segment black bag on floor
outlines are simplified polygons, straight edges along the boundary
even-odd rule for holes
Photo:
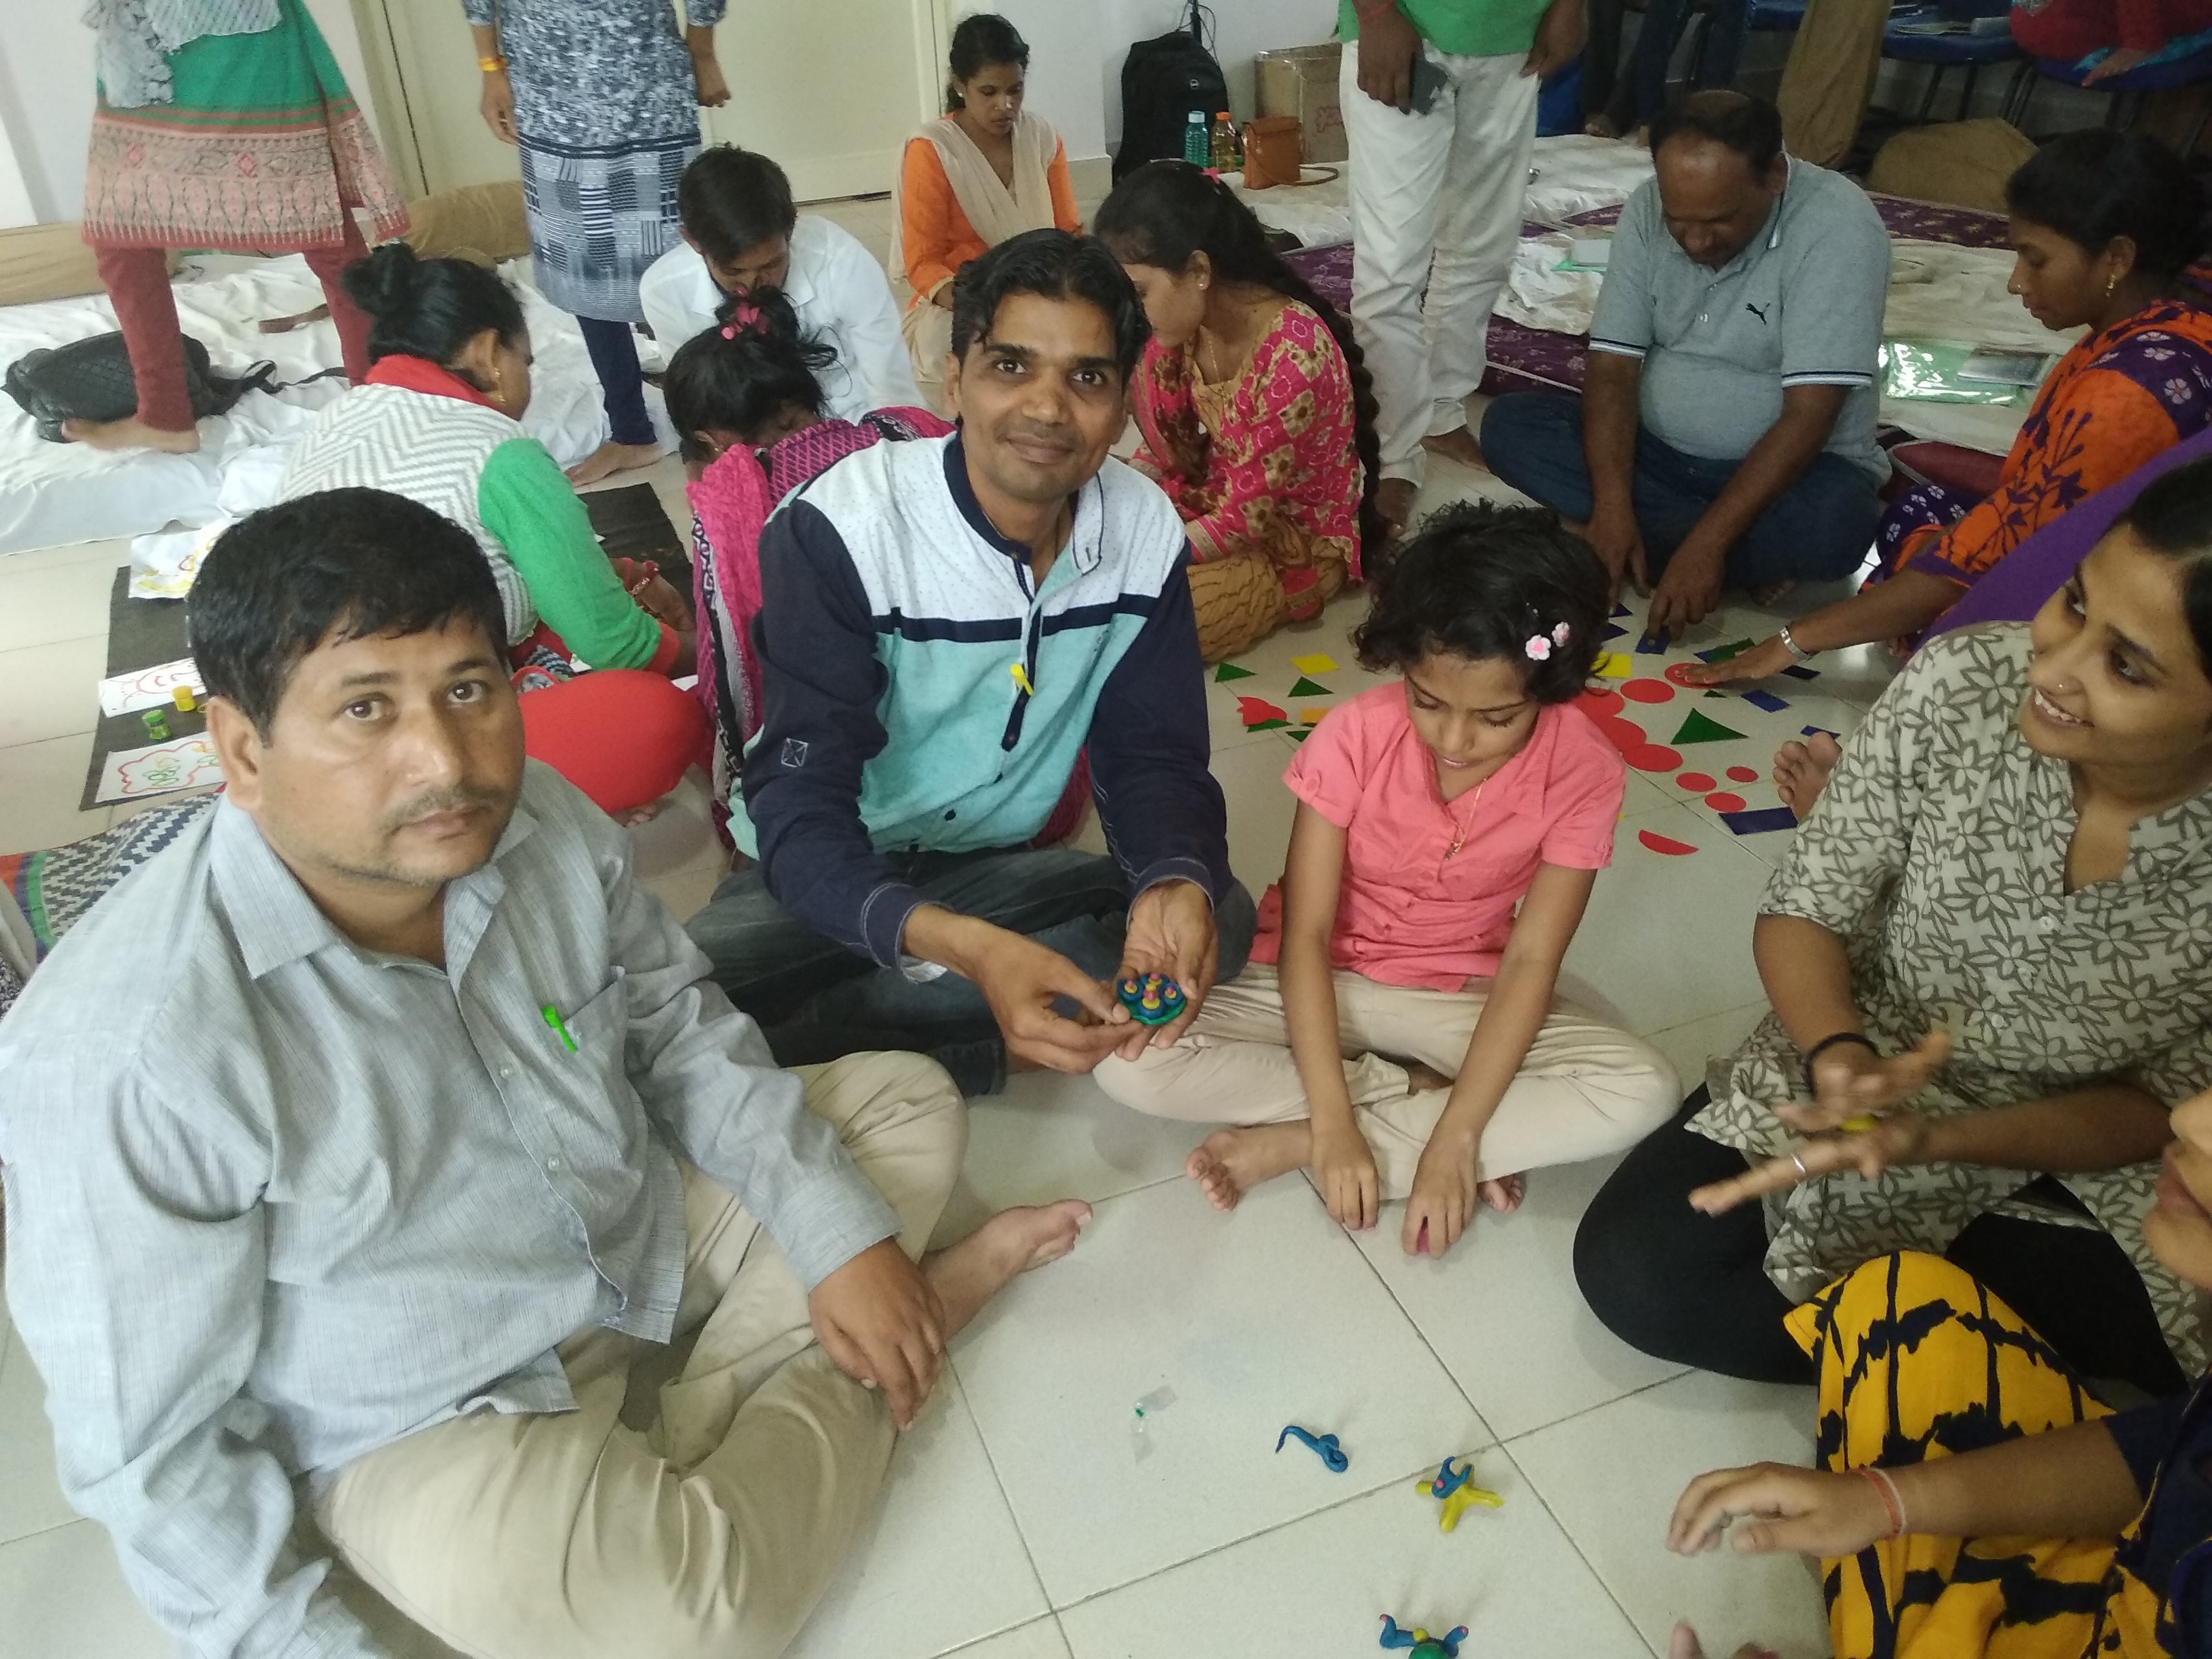
[[[34,422],[40,438],[63,443],[62,423],[70,419],[100,422],[128,418],[137,411],[137,392],[122,333],[112,332],[30,352],[8,368],[3,389]],[[225,414],[250,390],[277,391],[273,362],[257,362],[240,378],[215,374],[206,346],[189,335],[182,337],[185,362],[185,384],[194,420]]]
[[[1225,79],[1212,51],[1212,15],[1195,0],[1191,0],[1183,27],[1131,46],[1121,73],[1122,135],[1111,173],[1116,184],[1138,166],[1155,159],[1182,159],[1188,114],[1194,109],[1202,114],[1210,128],[1214,115],[1229,108]]]

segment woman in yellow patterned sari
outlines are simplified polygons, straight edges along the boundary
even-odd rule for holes
[[[1933,1255],[1901,1253],[1868,1262],[1792,1311],[1787,1327],[1819,1370],[1818,1471],[1769,1464],[1707,1474],[1690,1483],[1671,1519],[1668,1547],[1686,1554],[1727,1545],[1739,1554],[1793,1551],[1820,1558],[1836,1659],[2170,1659],[2212,1653],[2212,1395],[2203,1378],[2190,1392],[2114,1413],[2012,1310],[1957,1267]],[[2212,1093],[2179,1105],[2144,1237],[2159,1260],[2187,1283],[2212,1289]],[[1695,1637],[1678,1629],[1674,1659],[1694,1659]]]

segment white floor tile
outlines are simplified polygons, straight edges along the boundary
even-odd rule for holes
[[[1747,1005],[1763,995],[1750,951],[1752,925],[1771,870],[1717,823],[1676,805],[1625,819],[1617,828],[1613,864],[1598,878],[1588,910],[1565,960],[1562,988],[1637,1033],[1664,1030],[1722,1009]],[[1639,839],[1645,833],[1697,849],[1687,855],[1653,851]]]
[[[105,672],[106,640],[104,629],[88,636],[0,652],[0,749],[94,730],[100,718],[96,687]]]
[[[1469,1510],[1449,1535],[1437,1528],[1438,1506],[1404,1481],[1061,1612],[1061,1622],[1075,1659],[1181,1659],[1197,1654],[1266,1656],[1266,1659],[1332,1659],[1376,1650],[1383,1614],[1438,1635],[1462,1623],[1469,1628],[1466,1659],[1508,1655],[1564,1659],[1650,1659],[1644,1644],[1551,1516],[1500,1453],[1476,1458],[1476,1480],[1507,1499],[1502,1510]]]
[[[1648,1642],[1662,1654],[1674,1621],[1686,1618],[1697,1627],[1709,1655],[1733,1654],[1746,1641],[1778,1650],[1789,1659],[1827,1653],[1826,1622],[1814,1569],[1800,1557],[1742,1558],[1726,1552],[1690,1558],[1670,1554],[1662,1545],[1668,1520],[1684,1486],[1702,1472],[1767,1461],[1806,1466],[1812,1459],[1815,1395],[1810,1388],[1782,1388],[1693,1372],[1510,1443],[1509,1451]]]
[[[1047,1603],[957,1379],[949,1375],[920,1422],[898,1441],[878,1511],[866,1526],[817,1609],[788,1652],[789,1659],[926,1659],[1047,1614]]]
[[[705,903],[720,881],[729,872],[729,854],[713,829],[707,783],[703,773],[695,766],[665,801],[655,817],[632,830],[633,866],[638,881],[658,897],[678,921],[687,920]]]
[[[174,1645],[138,1605],[125,1585],[106,1532],[94,1522],[82,1521],[0,1547],[0,1659],[173,1659]]]
[[[1231,745],[1268,738],[1273,732],[1247,731],[1240,700],[1256,697],[1274,708],[1296,727],[1303,713],[1328,708],[1394,676],[1375,676],[1360,668],[1350,643],[1350,632],[1365,617],[1369,599],[1364,587],[1346,590],[1328,606],[1314,629],[1281,629],[1231,660],[1230,667],[1247,672],[1244,676],[1221,682],[1218,666],[1206,670],[1208,712],[1212,742],[1217,753]],[[1328,658],[1334,665],[1310,676],[1294,665],[1295,658]],[[1326,695],[1291,696],[1301,678],[1326,688]]]
[[[91,758],[91,734],[84,732],[0,749],[0,853],[22,852],[60,845],[103,830],[112,820],[112,808],[104,805],[85,813],[76,810]],[[5,617],[5,599],[0,599],[0,617]]]
[[[969,1142],[961,1180],[936,1238],[940,1246],[965,1235],[988,1215],[1002,1208],[1077,1197],[1093,1203],[1168,1181],[1180,1181],[1188,1155],[1209,1128],[1139,1114],[1109,1098],[1091,1078],[1034,1071],[1014,1074],[1004,1093],[969,1102]]]
[[[1443,1259],[1407,1256],[1400,1243],[1403,1205],[1385,1206],[1377,1228],[1355,1236],[1364,1254],[1495,1434],[1506,1440],[1680,1374],[1683,1369],[1638,1353],[1607,1332],[1585,1305],[1573,1276],[1571,1255],[1575,1230],[1588,1203],[1618,1159],[1531,1171],[1522,1208],[1509,1217],[1480,1209],[1471,1229]]]
[[[1164,1184],[1106,1202],[1073,1255],[1018,1282],[955,1346],[955,1363],[1047,1592],[1057,1608],[1366,1491],[1411,1479],[1423,1465],[1489,1443],[1488,1432],[1416,1332],[1302,1181],[1264,1187],[1230,1216],[1215,1212],[1184,1183]],[[1284,1425],[1339,1434],[1351,1468],[1335,1474],[1297,1442],[1274,1449]],[[1175,1396],[1136,1438],[1136,1403],[1164,1388]]]
[[[58,1484],[51,1428],[44,1407],[44,1388],[36,1368],[5,1315],[0,1313],[0,1544],[72,1523],[79,1518],[64,1497]]]
[[[957,1650],[950,1659],[1071,1659],[1070,1651],[1057,1620],[1048,1617]]]
[[[1296,744],[1287,740],[1243,744],[1216,751],[1209,769],[1221,785],[1228,804],[1228,843],[1231,871],[1257,902],[1267,886],[1281,878],[1297,803],[1282,776],[1296,755]]]
[[[1715,1058],[1731,1054],[1770,1010],[1764,1000],[1756,1003],[1711,1015],[1649,1036],[1648,1040],[1670,1060],[1686,1097],[1704,1081],[1708,1063]]]
[[[100,542],[37,554],[0,556],[0,652],[106,634],[111,596],[116,568],[129,563],[126,544]]]

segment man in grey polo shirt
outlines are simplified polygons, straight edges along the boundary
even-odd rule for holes
[[[1757,590],[1850,575],[1871,545],[1888,464],[1875,441],[1877,356],[1890,269],[1890,243],[1871,203],[1850,179],[1783,155],[1779,118],[1771,104],[1734,92],[1706,91],[1680,100],[1652,128],[1656,176],[1631,199],[1620,219],[1594,323],[1584,395],[1517,394],[1498,398],[1486,414],[1480,447],[1495,474],[1579,526],[1613,574],[1653,594],[1649,621],[1653,631],[1679,631],[1715,608],[1724,584]]]

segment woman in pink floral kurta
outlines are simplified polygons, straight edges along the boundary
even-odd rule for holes
[[[1348,582],[1359,580],[1363,545],[1378,544],[1382,526],[1372,514],[1373,398],[1346,321],[1273,253],[1250,214],[1219,181],[1180,162],[1154,162],[1133,173],[1101,207],[1097,227],[1141,292],[1154,332],[1131,389],[1142,441],[1133,464],[1160,482],[1185,521],[1194,551],[1190,578],[1201,650],[1209,663],[1236,654],[1286,622],[1310,619]]]

